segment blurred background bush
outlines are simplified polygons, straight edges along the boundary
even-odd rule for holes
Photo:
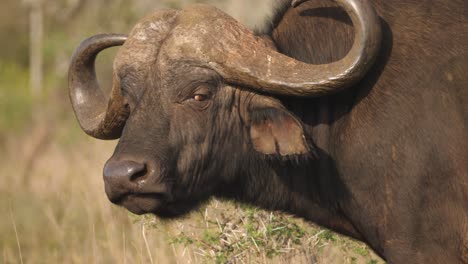
[[[73,50],[84,39],[94,34],[110,32],[125,33],[142,17],[152,10],[164,8],[179,8],[194,2],[203,2],[215,5],[252,28],[261,25],[272,9],[274,0],[209,0],[203,1],[181,0],[2,0],[0,6],[0,126],[0,263],[243,263],[377,263],[382,262],[364,245],[284,214],[267,212],[246,206],[227,202],[213,201],[185,219],[167,222],[163,222],[151,216],[138,217],[112,205],[105,196],[101,178],[102,166],[111,154],[116,143],[95,140],[83,134],[74,118],[68,99],[67,82],[67,67]],[[116,48],[99,55],[97,69],[102,87],[110,87],[112,59]]]

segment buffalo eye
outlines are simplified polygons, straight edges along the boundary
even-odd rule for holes
[[[212,87],[208,84],[200,84],[202,85],[198,85],[196,89],[192,90],[192,91],[188,97],[184,100],[187,104],[191,106],[196,107],[202,110],[206,109],[210,104],[213,93],[212,94],[213,87]]]
[[[192,94],[191,99],[196,102],[204,102],[210,99],[210,98],[212,94],[212,88],[208,85],[202,84],[204,85],[200,85]]]
[[[196,101],[200,102],[204,101],[208,99],[208,96],[203,94],[197,94],[193,96],[193,99]]]

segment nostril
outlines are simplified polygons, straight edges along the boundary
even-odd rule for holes
[[[141,181],[145,179],[147,174],[147,169],[145,165],[143,165],[143,168],[141,170],[137,171],[131,176],[130,177],[130,181],[134,182],[135,181]]]
[[[124,185],[137,180],[141,180],[142,177],[144,177],[147,171],[145,164],[138,163],[133,161],[110,161],[105,165],[103,173],[105,180],[112,184]]]

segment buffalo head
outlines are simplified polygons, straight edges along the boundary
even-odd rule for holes
[[[339,61],[324,65],[310,65],[281,54],[268,36],[258,36],[218,9],[207,5],[194,5],[181,11],[167,10],[157,12],[141,20],[128,36],[112,34],[98,35],[85,40],[75,52],[70,66],[69,77],[70,96],[77,117],[83,130],[88,134],[99,139],[120,139],[113,155],[104,168],[105,189],[110,200],[138,214],[151,212],[163,217],[183,214],[211,195],[221,193],[228,196],[242,185],[243,177],[253,177],[258,171],[268,167],[265,156],[287,157],[293,155],[312,156],[313,149],[305,135],[301,121],[290,112],[272,95],[316,97],[333,93],[350,86],[365,75],[376,56],[380,40],[380,29],[376,15],[367,0],[338,0],[350,16],[355,27],[355,43],[346,57]],[[115,59],[112,91],[109,100],[99,87],[95,76],[94,61],[99,51],[117,45],[123,45]]]

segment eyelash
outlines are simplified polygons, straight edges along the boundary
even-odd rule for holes
[[[193,93],[190,99],[196,102],[204,102],[210,99],[212,95],[211,91],[210,84],[200,84],[197,89],[193,91]]]

